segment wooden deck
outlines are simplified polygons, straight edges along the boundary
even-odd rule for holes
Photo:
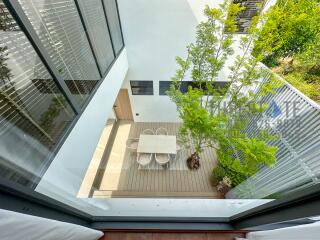
[[[185,197],[190,198],[217,198],[217,193],[215,189],[210,186],[209,179],[210,174],[216,162],[216,153],[211,149],[206,149],[201,155],[201,167],[196,171],[191,171],[187,169],[185,161],[187,157],[193,152],[193,149],[186,149],[182,152],[180,160],[171,163],[169,169],[164,169],[151,166],[150,170],[144,169],[139,169],[136,160],[136,154],[131,152],[126,149],[126,143],[129,138],[139,138],[140,133],[145,129],[153,129],[154,133],[158,127],[165,127],[168,131],[169,135],[177,135],[180,124],[176,123],[135,123],[131,121],[118,121],[116,132],[113,141],[108,144],[112,144],[109,155],[108,153],[105,160],[106,164],[103,168],[103,173],[96,189],[93,193],[93,197],[98,197],[102,198],[109,197],[173,197],[181,198]],[[155,161],[152,166],[156,166]]]

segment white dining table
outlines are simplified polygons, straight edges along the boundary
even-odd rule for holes
[[[141,134],[139,140],[137,150],[138,153],[158,153],[171,154],[175,154],[177,153],[176,148],[176,136],[166,135],[147,135]]]

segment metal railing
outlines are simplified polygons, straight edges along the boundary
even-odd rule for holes
[[[260,97],[261,101],[268,104],[269,108],[262,114],[250,118],[246,133],[249,135],[257,133],[260,129],[258,124],[266,123],[271,133],[277,134],[278,138],[269,142],[269,143],[278,147],[277,160],[276,164],[272,167],[263,167],[254,175],[234,188],[227,194],[226,198],[249,198],[253,199],[268,198],[279,198],[288,193],[319,183],[320,175],[320,106],[291,85],[279,76],[278,77],[284,84],[277,89],[275,93]],[[263,81],[268,81],[268,78]]]

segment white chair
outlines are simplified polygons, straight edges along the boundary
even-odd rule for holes
[[[175,160],[179,159],[182,151],[184,147],[182,140],[178,139],[177,138],[176,145],[176,152],[177,152],[175,156]]]
[[[156,153],[155,155],[155,159],[158,164],[162,166],[165,166],[167,168],[169,165],[170,159],[170,155],[168,154],[162,154]]]
[[[152,160],[152,155],[154,154],[146,153],[138,153],[137,156],[137,162],[139,165],[139,169],[149,167],[149,165]]]
[[[153,130],[151,129],[145,129],[144,131],[143,129],[143,134],[146,135],[154,135],[155,134]]]
[[[156,131],[156,135],[168,135],[168,133],[167,129],[163,128],[158,128]]]
[[[133,152],[136,152],[138,147],[139,138],[131,138],[133,139],[128,139],[126,145],[127,149],[128,149]]]

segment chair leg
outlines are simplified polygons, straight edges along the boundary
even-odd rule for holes
[[[179,154],[180,156],[180,152],[177,152],[174,159],[176,161],[178,161],[180,157]]]

